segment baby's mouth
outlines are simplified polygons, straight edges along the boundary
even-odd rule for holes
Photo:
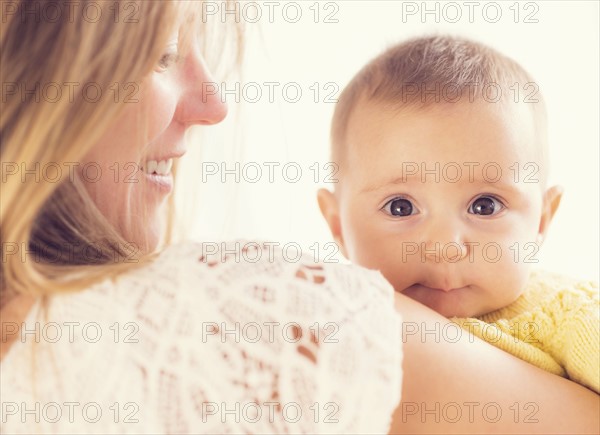
[[[436,284],[434,285],[428,285],[424,283],[417,283],[414,285],[420,286],[422,287],[430,290],[443,292],[447,293],[462,288],[462,286],[455,286],[447,284],[445,285]]]

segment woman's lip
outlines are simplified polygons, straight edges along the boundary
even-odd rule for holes
[[[171,192],[173,188],[173,177],[171,173],[165,175],[149,174],[145,173],[145,175],[150,184],[156,187],[163,193],[167,194]]]

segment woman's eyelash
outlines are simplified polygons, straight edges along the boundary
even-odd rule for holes
[[[172,64],[177,63],[180,59],[180,55],[177,53],[165,53],[161,58],[158,63],[160,67],[164,69],[168,69]]]

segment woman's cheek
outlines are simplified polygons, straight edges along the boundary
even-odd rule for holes
[[[151,111],[148,115],[149,122],[148,126],[149,130],[149,138],[152,143],[158,136],[167,129],[173,120],[177,106],[178,96],[178,87],[173,84],[173,79],[161,76],[159,73],[153,73],[151,84],[144,98],[145,104],[143,105]],[[163,75],[169,73],[162,73]]]

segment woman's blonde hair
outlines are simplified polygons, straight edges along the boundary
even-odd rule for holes
[[[13,294],[47,295],[60,292],[78,290],[142,264],[153,257],[153,253],[135,253],[123,236],[98,210],[84,186],[78,171],[68,171],[89,152],[126,106],[127,98],[114,99],[113,94],[105,92],[99,99],[91,99],[79,90],[90,84],[101,90],[109,90],[114,84],[139,83],[152,72],[164,51],[170,37],[180,24],[180,51],[185,51],[192,39],[204,35],[204,43],[208,40],[205,20],[201,20],[201,2],[175,1],[20,1],[2,2],[0,37],[0,82],[2,86],[2,109],[0,113],[0,154],[2,165],[0,224],[2,255],[0,286],[0,307]],[[169,200],[166,241],[170,240],[173,221],[173,201]],[[235,59],[241,60],[241,26],[234,24],[237,33]],[[57,87],[62,89],[62,98],[56,98]]]

